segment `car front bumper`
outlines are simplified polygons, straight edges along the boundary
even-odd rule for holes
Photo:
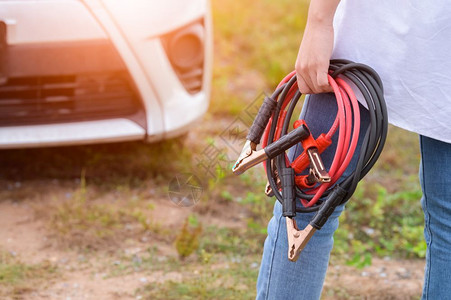
[[[37,88],[32,86],[33,91],[41,96],[47,92],[47,96],[42,103],[34,102],[30,105],[40,106],[42,114],[36,112],[33,118],[27,117],[28,111],[20,111],[16,116],[10,116],[0,123],[0,148],[15,148],[66,145],[135,140],[156,141],[181,134],[202,117],[208,108],[212,58],[211,23],[208,2],[203,0],[193,1],[189,9],[178,9],[174,21],[162,23],[164,17],[149,18],[148,13],[158,1],[136,0],[124,5],[124,1],[108,0],[57,0],[27,1],[8,0],[0,2],[1,19],[7,26],[6,42],[9,61],[0,68],[0,78],[31,78],[31,82],[42,84]],[[181,27],[200,20],[205,25],[205,60],[203,66],[202,89],[194,94],[187,92],[173,68],[165,50],[161,37]],[[114,113],[96,114],[75,109],[81,103],[76,100],[84,99],[87,104],[90,99],[83,96],[89,89],[104,92],[105,77],[110,78],[112,71],[116,77],[118,72],[123,72],[121,82],[129,81],[128,97],[136,104],[125,106],[124,110],[119,105]],[[58,86],[45,83],[56,74],[72,78],[70,83],[64,82]],[[163,4],[162,11],[170,12],[175,0]],[[89,51],[79,45],[98,45]],[[0,110],[9,113],[4,107],[0,102]],[[67,88],[72,88],[72,94],[67,95]],[[97,51],[97,57],[89,56]],[[70,12],[70,22],[66,16]],[[64,115],[54,117],[60,113]]]

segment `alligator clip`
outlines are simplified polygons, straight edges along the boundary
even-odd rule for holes
[[[307,153],[310,161],[310,170],[311,174],[315,177],[316,181],[321,183],[330,182],[331,180],[330,176],[325,168],[321,158],[318,152],[317,148],[312,147],[307,149]]]
[[[286,217],[287,232],[288,240],[288,259],[294,262],[298,259],[301,252],[305,247],[313,235],[317,231],[312,225],[308,224],[306,228],[302,230],[298,229],[295,219],[290,217]]]
[[[260,142],[261,138],[268,123],[271,123],[270,118],[278,102],[272,98],[267,96],[264,100],[255,118],[253,123],[250,128],[248,133],[246,142],[242,149],[241,153],[232,169],[235,174],[240,174],[249,168],[265,159],[259,158],[255,164],[249,165],[253,160],[258,151],[256,151],[256,147]],[[260,151],[259,153],[261,156],[262,154]]]
[[[233,173],[238,175],[241,174],[248,169],[267,159],[271,159],[284,152],[297,143],[302,140],[309,136],[310,132],[306,126],[298,126],[298,127],[274,142],[268,145],[263,149],[256,151],[256,144],[251,142],[250,140],[247,140],[239,157],[232,169]]]
[[[232,169],[233,173],[239,175],[248,169],[267,159],[267,156],[263,149],[257,151],[256,149],[257,145],[251,141],[247,140],[243,147],[240,155],[234,165]]]
[[[300,141],[305,151],[297,158],[293,161],[292,166],[295,169],[296,173],[301,173],[307,166],[309,162],[310,166],[310,171],[308,177],[307,176],[308,185],[312,185],[317,182],[322,183],[332,181],[324,165],[320,156],[320,152],[324,151],[331,143],[331,140],[327,138],[323,133],[316,141],[310,133],[308,137]],[[294,124],[294,129],[302,125],[306,127],[307,126],[304,120],[297,120]]]

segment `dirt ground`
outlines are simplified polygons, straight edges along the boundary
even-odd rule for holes
[[[46,262],[56,265],[59,271],[57,276],[15,297],[21,299],[142,299],[135,292],[138,288],[153,282],[163,282],[167,280],[182,280],[182,274],[176,271],[132,272],[119,276],[108,276],[106,265],[117,264],[119,259],[109,250],[85,254],[59,246],[54,243],[44,220],[36,216],[36,206],[46,206],[52,198],[73,192],[72,184],[63,185],[53,180],[39,180],[31,182],[23,182],[1,181],[3,191],[0,195],[0,245],[7,252],[20,259],[23,263],[33,265]],[[405,299],[418,298],[421,292],[424,263],[420,261],[397,261],[387,258],[374,260],[372,266],[361,269],[340,265],[331,265],[325,285],[324,299]],[[155,215],[160,221],[173,220],[183,220],[190,210],[176,206],[166,199],[153,199],[156,204]],[[175,249],[165,243],[148,239],[133,239],[120,244],[124,253],[139,254],[150,244],[156,245],[168,255],[176,255]],[[240,222],[231,222],[229,217],[223,220],[219,217],[209,220],[223,226],[236,226]],[[24,199],[23,194],[29,195]]]
[[[152,168],[153,161],[142,167],[141,164],[149,163],[139,152],[130,151],[127,147],[125,153],[118,146],[106,146],[105,153],[115,152],[114,155],[105,159],[108,165],[106,169],[91,167],[91,177],[106,176],[108,182],[97,178],[100,188],[96,188],[96,184],[90,184],[86,192],[90,201],[99,205],[100,208],[128,206],[127,202],[133,202],[135,198],[152,208],[146,209],[145,217],[152,219],[151,229],[159,234],[149,234],[139,230],[138,233],[117,235],[118,238],[94,249],[90,245],[78,248],[77,245],[66,243],[84,234],[83,232],[70,232],[65,236],[64,231],[59,227],[59,239],[49,218],[55,215],[55,210],[61,209],[61,204],[74,202],[83,184],[80,178],[80,163],[77,157],[69,161],[67,167],[58,163],[68,163],[59,156],[84,154],[69,147],[61,150],[39,152],[34,150],[21,150],[19,154],[13,151],[3,151],[0,158],[0,255],[6,255],[20,261],[21,266],[54,266],[57,271],[49,275],[43,271],[42,278],[32,278],[30,284],[23,284],[19,288],[2,287],[2,279],[0,272],[0,299],[152,299],[139,291],[153,284],[160,284],[165,282],[184,282],[189,261],[180,267],[169,266],[177,254],[173,241],[169,241],[163,237],[171,231],[180,230],[185,219],[194,212],[200,215],[203,223],[217,226],[216,228],[246,228],[248,217],[239,204],[210,201],[207,208],[200,212],[198,206],[182,207],[176,205],[169,199],[166,189],[152,179],[145,179],[138,184],[123,185],[120,179],[126,173],[139,174]],[[424,262],[420,260],[373,259],[372,266],[360,269],[338,263],[332,258],[322,297],[325,299],[417,299],[421,295]],[[205,131],[219,130],[231,122],[226,120],[226,125],[216,122],[215,125],[205,126],[201,131],[192,131],[185,142],[204,140]],[[227,263],[202,266],[197,260],[194,273],[202,273],[202,267],[210,270],[228,268]],[[146,267],[136,268],[136,265],[142,265],[149,249],[156,249],[156,261],[152,261]],[[89,158],[84,161],[95,164],[100,158],[89,151]],[[92,217],[87,212],[76,212],[80,207],[74,206],[71,210],[81,215],[76,217]],[[252,268],[257,271],[259,256],[252,259]],[[134,231],[125,220],[125,230]],[[41,277],[39,272],[32,273],[32,277]],[[249,287],[242,287],[249,290],[254,290],[253,283]],[[189,295],[184,299],[199,299]],[[143,210],[140,205],[132,209]],[[2,261],[0,260],[0,271],[2,270]],[[164,295],[157,299],[165,299]],[[189,148],[197,147],[191,144]]]

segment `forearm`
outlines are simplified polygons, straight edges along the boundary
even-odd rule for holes
[[[312,24],[320,24],[332,26],[334,15],[340,0],[311,0],[308,13],[307,25]]]
[[[314,93],[329,92],[332,90],[328,82],[327,73],[328,75],[329,60],[332,54],[334,33],[333,26],[333,21],[335,12],[340,0],[311,0],[307,22],[295,67],[297,72],[298,87],[302,93]]]

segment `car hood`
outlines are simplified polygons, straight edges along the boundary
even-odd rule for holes
[[[186,24],[202,17],[207,11],[209,3],[205,0],[167,0],[163,1],[159,0],[135,0],[131,1],[117,0],[83,0],[86,2],[95,2],[99,1],[111,15],[111,16],[120,27],[129,34],[133,33],[150,38],[164,34]]]

